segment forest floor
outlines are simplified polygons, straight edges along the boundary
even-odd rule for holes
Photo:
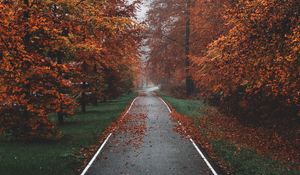
[[[188,130],[188,132],[183,134],[190,134],[205,150],[209,155],[224,171],[224,173],[239,175],[251,175],[255,174],[266,175],[293,175],[300,174],[299,147],[297,149],[297,139],[292,142],[287,141],[285,138],[277,134],[275,130],[266,129],[262,127],[246,126],[233,117],[229,117],[222,114],[215,108],[205,104],[202,100],[198,100],[180,99],[169,96],[163,93],[159,93],[161,97],[169,103],[173,108],[173,118],[182,122]],[[178,132],[183,132],[178,129]]]
[[[18,175],[22,174],[39,175],[68,175],[79,174],[77,169],[80,167],[84,158],[81,154],[81,149],[86,148],[95,143],[98,138],[107,126],[118,117],[128,104],[137,94],[129,94],[114,100],[103,103],[99,103],[98,106],[89,106],[86,113],[79,113],[71,118],[65,119],[65,124],[57,126],[63,131],[64,136],[61,141],[53,142],[42,142],[30,143],[8,140],[5,138],[0,138],[0,174],[7,175]],[[56,115],[49,116],[53,121],[56,122]]]

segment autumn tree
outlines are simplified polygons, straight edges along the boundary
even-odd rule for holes
[[[125,0],[105,1],[90,0],[86,1],[70,1],[60,0],[38,1],[5,1],[0,2],[0,59],[0,69],[1,73],[0,80],[0,125],[1,131],[19,138],[34,139],[56,137],[60,135],[53,124],[48,120],[48,114],[56,112],[61,123],[65,116],[73,115],[76,107],[75,99],[79,96],[84,96],[86,92],[90,92],[99,99],[105,88],[106,69],[112,69],[119,78],[130,77],[127,81],[134,82],[134,75],[138,70],[138,52],[140,27],[132,18],[137,2],[128,5]],[[118,81],[115,86],[122,86],[129,89],[128,82]],[[79,84],[90,85],[86,88]]]
[[[150,70],[148,74],[150,75],[152,79],[155,83],[160,84],[164,87],[167,86],[171,87],[177,84],[181,84],[182,87],[185,76],[184,59],[185,58],[184,49],[185,25],[184,17],[185,1],[183,0],[177,1],[173,0],[169,1],[163,0],[154,0],[150,5],[150,9],[147,15],[146,23],[149,29],[147,35],[147,44],[150,50],[149,54],[148,69]]]
[[[205,55],[209,43],[216,39],[228,29],[224,25],[224,21],[222,17],[224,10],[224,6],[228,4],[228,2],[224,0],[213,1],[199,0],[186,1],[188,0],[175,1],[157,0],[152,2],[150,10],[148,14],[147,22],[149,26],[149,35],[148,44],[150,48],[149,58],[150,57],[148,69],[152,70],[153,77],[159,84],[177,87],[175,89],[188,89],[189,95],[193,88],[193,83],[189,80],[194,72],[188,58],[192,56],[199,56]]]
[[[11,134],[17,137],[25,137],[29,139],[38,138],[48,138],[53,136],[57,136],[58,132],[54,129],[54,125],[50,123],[47,117],[48,113],[62,111],[66,113],[72,113],[73,101],[67,94],[60,92],[60,89],[68,89],[71,84],[68,80],[57,72],[67,73],[69,68],[64,64],[59,64],[48,55],[52,50],[52,45],[60,45],[60,38],[62,29],[56,25],[49,15],[52,11],[47,4],[43,4],[38,2],[34,3],[25,0],[20,2],[4,1],[0,4],[0,23],[1,39],[0,44],[3,55],[0,61],[0,66],[1,74],[0,81],[1,89],[0,106],[1,117],[0,122],[6,133]]]
[[[232,108],[240,107],[247,108],[251,107],[252,111],[260,110],[262,108],[270,107],[268,112],[275,111],[278,109],[286,109],[291,106],[293,110],[299,109],[299,89],[300,85],[299,74],[299,15],[300,7],[299,2],[295,0],[279,1],[276,0],[268,1],[261,0],[249,1],[240,0],[235,3],[233,7],[227,8],[225,18],[231,29],[217,40],[210,45],[208,53],[203,57],[194,59],[195,66],[197,70],[194,77],[197,82],[198,87],[202,89],[205,96],[217,95],[223,101],[230,101],[227,105]]]
[[[73,46],[77,56],[76,61],[79,65],[79,74],[76,81],[78,91],[80,91],[80,101],[83,113],[85,111],[85,107],[88,102],[87,93],[92,93],[94,97],[93,102],[96,103],[98,99],[114,97],[119,96],[123,91],[120,89],[131,89],[127,85],[118,80],[122,80],[126,79],[131,83],[136,80],[133,75],[130,80],[127,76],[123,76],[128,70],[131,75],[138,74],[139,64],[139,54],[138,49],[141,36],[141,28],[138,23],[134,20],[134,14],[138,1],[129,4],[124,0],[118,0],[114,1],[110,1],[107,3],[96,1],[92,4],[88,2],[83,2],[75,7],[80,7],[80,11],[79,14],[84,14],[78,22],[81,27],[77,27],[79,38],[79,43]],[[85,8],[90,5],[92,10],[85,14]]]

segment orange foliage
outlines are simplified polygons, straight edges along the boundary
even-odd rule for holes
[[[146,22],[150,29],[147,32],[147,44],[150,50],[149,54],[148,69],[148,75],[154,83],[165,85],[173,85],[177,84],[182,83],[185,77],[184,70],[184,8],[185,0],[156,0],[151,3]],[[174,72],[176,72],[176,77],[174,73]]]
[[[228,0],[207,1],[205,0],[192,0],[190,9],[186,9],[187,0],[174,0],[170,1],[160,0],[156,0],[151,3],[146,22],[149,26],[148,36],[150,35],[148,39],[149,50],[150,48],[148,65],[149,75],[155,83],[165,86],[174,86],[174,88],[179,89],[183,87],[186,76],[186,69],[191,70],[190,72],[194,74],[193,67],[186,67],[185,57],[186,59],[185,51],[185,47],[189,48],[190,56],[205,56],[208,44],[219,37],[219,36],[227,31],[228,27],[225,27],[222,15],[224,12],[224,5],[228,5]],[[186,34],[186,10],[190,11],[189,19],[190,17],[190,30],[189,43],[185,44]]]
[[[258,0],[252,1],[240,0],[235,4],[226,8],[225,19],[230,29],[229,31],[210,44],[207,54],[201,57],[191,57],[194,64],[194,79],[204,95],[209,96],[214,95],[218,96],[222,99],[227,97],[238,96],[239,100],[268,99],[268,98],[286,105],[291,105],[299,109],[300,88],[299,53],[299,21],[299,2],[296,0],[290,0],[283,2]]]
[[[108,69],[118,77],[118,81],[111,80],[114,86],[123,88],[120,93],[132,88],[135,75],[139,70],[138,58],[139,34],[141,29],[132,17],[138,1],[128,6],[125,0],[103,1],[70,1],[60,0],[38,1],[25,0],[21,1],[8,1],[0,1],[0,89],[0,128],[8,134],[29,139],[55,137],[55,127],[48,119],[48,114],[56,112],[62,116],[68,116],[74,114],[76,107],[76,99],[79,93],[92,92],[96,98],[103,96],[104,89],[111,90],[105,83],[109,78],[104,71]],[[92,85],[82,91],[82,86],[78,86],[81,82]],[[87,64],[86,70],[81,69],[83,63]]]

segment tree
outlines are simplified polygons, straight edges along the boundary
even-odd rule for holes
[[[174,0],[169,1],[163,0],[154,0],[150,5],[150,9],[148,13],[146,23],[149,29],[148,34],[147,40],[147,44],[150,50],[149,53],[148,69],[150,70],[149,74],[152,78],[154,82],[160,84],[164,87],[168,86],[170,87],[174,86],[178,84],[183,84],[185,77],[185,43],[185,32],[186,28],[185,19],[185,15],[186,5],[185,0],[176,1]]]
[[[190,95],[194,88],[192,77],[194,73],[193,67],[190,60],[190,57],[200,57],[204,55],[210,42],[216,39],[227,30],[222,19],[222,14],[224,11],[224,6],[228,4],[228,2],[224,0],[213,1],[199,0],[188,0],[174,1],[156,0],[151,4],[151,8],[149,12],[147,21],[150,29],[150,36],[148,40],[148,43],[150,47],[150,54],[149,69],[152,70],[153,77],[162,79],[167,81],[161,82],[163,85],[168,84],[173,84],[175,87],[185,81],[185,87],[187,95]],[[183,88],[182,84],[180,88]]]
[[[48,118],[49,113],[58,113],[58,121],[63,122],[64,116],[69,116],[73,114],[77,106],[75,100],[79,93],[85,95],[86,91],[101,96],[105,86],[101,85],[106,77],[103,70],[110,67],[118,76],[127,76],[128,72],[132,75],[138,71],[138,50],[141,27],[132,19],[137,2],[128,5],[125,0],[103,1],[92,0],[86,1],[70,1],[60,0],[38,1],[6,1],[0,1],[0,69],[1,73],[0,80],[0,128],[7,133],[19,138],[34,139],[43,139],[62,136]],[[81,82],[85,84],[89,83],[91,86],[84,89],[78,86]],[[129,88],[126,84],[121,81],[115,86],[123,86]],[[82,65],[86,65],[86,69],[81,69]],[[132,77],[129,81],[134,81],[133,75]]]
[[[88,102],[86,92],[90,92],[97,98],[92,101],[97,101],[97,99],[109,97],[115,97],[123,91],[116,91],[113,87],[122,88],[123,84],[120,84],[121,81],[114,81],[114,78],[111,78],[112,74],[117,77],[123,75],[123,69],[119,67],[126,67],[132,74],[136,74],[139,66],[139,54],[138,49],[141,36],[141,28],[137,22],[132,18],[138,2],[135,2],[129,5],[123,0],[117,0],[106,3],[100,3],[96,0],[92,7],[95,10],[85,15],[84,10],[87,5],[84,1],[80,5],[83,10],[80,14],[84,14],[82,17],[84,19],[82,26],[78,35],[82,35],[81,40],[77,45],[73,46],[77,56],[76,62],[80,63],[82,67],[78,68],[80,73],[77,77],[77,84],[81,84],[78,90],[81,95],[81,101],[82,111],[85,112],[85,107]],[[95,12],[100,14],[96,16],[91,15]],[[130,81],[135,81],[133,76]],[[100,13],[99,9],[104,9]],[[126,77],[120,77],[120,79],[124,79]],[[108,94],[115,94],[113,96]]]
[[[217,40],[210,45],[208,53],[200,59],[194,61],[197,69],[195,78],[199,88],[206,90],[206,95],[217,94],[224,100],[229,99],[235,99],[235,103],[230,107],[237,106],[238,101],[246,100],[249,104],[259,110],[261,104],[271,106],[271,110],[287,108],[288,106],[299,110],[299,89],[300,85],[299,76],[299,39],[299,20],[299,4],[297,0],[279,1],[275,0],[269,1],[258,0],[254,1],[248,1],[240,0],[231,7],[228,7],[226,11],[226,21],[231,29]]]
[[[6,133],[12,134],[16,137],[22,137],[30,139],[39,138],[48,138],[59,134],[55,129],[53,124],[49,122],[47,115],[51,112],[65,111],[67,113],[72,113],[73,101],[67,94],[60,93],[60,89],[68,89],[71,83],[61,75],[57,74],[58,70],[65,73],[68,72],[67,66],[63,64],[59,65],[47,55],[48,47],[53,44],[56,45],[60,35],[60,28],[53,27],[52,29],[48,26],[55,26],[53,22],[48,15],[49,9],[47,5],[38,3],[34,3],[24,0],[25,1],[7,3],[5,2],[0,4],[1,12],[0,11],[1,22],[0,26],[1,36],[0,44],[3,52],[3,56],[0,62],[1,74],[0,82],[2,93],[0,98],[1,104],[0,110],[1,114],[0,122]]]

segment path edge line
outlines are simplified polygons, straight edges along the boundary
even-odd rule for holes
[[[214,175],[218,175],[216,171],[209,162],[208,160],[200,149],[191,137],[190,139],[189,139],[199,154],[206,164],[213,174]],[[170,113],[172,113],[172,112],[168,104],[160,97],[158,97],[165,105]],[[178,120],[178,124],[181,125],[181,124]]]
[[[94,162],[95,160],[98,156],[104,147],[106,143],[107,143],[109,139],[112,135],[113,134],[111,131],[102,144],[93,157],[87,165],[80,175],[84,175],[86,174],[88,170]],[[126,116],[128,114],[132,107],[134,103],[138,98],[139,96],[137,97],[132,101],[130,106],[123,116],[122,117],[122,118]]]
[[[209,162],[208,160],[204,155],[200,149],[191,137],[190,140],[197,151],[205,162],[211,171],[214,175],[219,175],[217,173]]]
[[[171,112],[172,114],[172,111],[167,103],[160,97],[158,97],[165,105],[167,108],[170,114]]]
[[[88,164],[81,174],[81,175],[85,175],[85,174],[94,162],[96,158],[99,154],[109,139],[111,137],[112,133],[110,133],[100,147],[93,157]]]

